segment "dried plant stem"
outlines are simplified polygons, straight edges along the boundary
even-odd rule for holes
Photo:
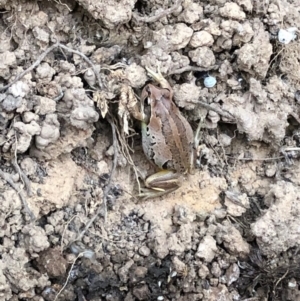
[[[18,75],[16,77],[12,82],[0,88],[0,92],[4,91],[18,81],[35,68],[39,65],[46,56],[48,54],[59,45],[59,43],[55,43],[44,51],[32,65],[28,68],[22,72]]]
[[[22,170],[18,164],[17,161],[16,156],[15,159],[11,160],[11,162],[14,167],[14,168],[16,171],[20,176],[22,180],[24,185],[25,185],[27,193],[29,197],[32,196],[31,186],[31,182],[30,181],[26,175]]]
[[[204,102],[199,100],[198,103],[202,106],[207,109],[215,112],[224,117],[234,121],[235,119],[234,114],[233,116],[230,112],[226,111],[225,111],[220,108],[213,107],[208,104]]]
[[[285,158],[284,156],[280,156],[271,158],[272,157],[262,158],[240,158],[226,155],[227,158],[236,160],[241,161],[269,161],[280,160]]]
[[[275,292],[278,285],[287,275],[289,273],[289,269],[288,268],[284,275],[280,278],[278,280],[275,285],[273,291],[274,296],[275,294]]]
[[[71,52],[78,55],[90,65],[94,72],[97,79],[98,85],[100,89],[103,89],[103,85],[101,80],[100,77],[99,73],[96,68],[95,66],[89,58],[79,51],[75,50],[60,43],[58,43],[57,47],[63,48],[69,52]]]
[[[35,219],[35,217],[33,213],[30,209],[25,198],[22,193],[18,188],[17,185],[16,185],[8,174],[4,172],[0,169],[0,177],[8,183],[18,194],[23,205],[25,212],[28,213],[32,221],[33,220]]]
[[[68,274],[68,276],[63,286],[57,294],[54,299],[54,301],[56,301],[59,296],[66,287],[70,278],[73,268],[78,258],[82,257],[84,253],[83,251],[83,253],[79,253],[77,257],[74,260],[71,266],[70,270]]]
[[[103,193],[103,205],[98,207],[98,208],[95,214],[89,221],[86,225],[84,229],[78,236],[76,239],[77,241],[79,240],[80,241],[85,233],[94,222],[97,217],[98,217],[102,210],[104,210],[104,219],[106,222],[107,216],[107,196],[110,190],[111,186],[111,182],[115,172],[117,164],[118,154],[118,144],[115,125],[111,120],[109,117],[108,120],[111,126],[112,130],[113,139],[114,157],[109,179]]]
[[[31,66],[16,76],[16,77],[13,81],[6,85],[0,88],[0,92],[1,92],[7,89],[15,83],[21,79],[27,74],[33,70],[39,65],[40,65],[44,58],[52,51],[56,48],[59,47],[68,51],[69,52],[79,55],[81,58],[89,64],[96,76],[99,88],[103,90],[103,85],[100,76],[99,72],[96,67],[89,58],[79,51],[73,49],[58,42],[51,46],[46,49]]]
[[[205,68],[201,67],[193,66],[188,65],[178,69],[170,71],[168,74],[169,75],[180,74],[184,72],[191,72],[189,71],[196,72],[201,72],[213,70],[215,70],[220,66],[216,65],[212,66],[213,67]]]

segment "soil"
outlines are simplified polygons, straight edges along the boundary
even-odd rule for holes
[[[223,301],[300,300],[300,243],[300,166],[299,162],[300,140],[300,45],[298,36],[300,25],[300,6],[298,0],[234,0],[230,2],[219,0],[194,1],[190,0],[62,0],[56,1],[0,0],[0,155],[0,300],[8,301],[184,300]],[[151,81],[145,67],[161,71],[172,87],[174,101],[195,131],[201,119],[201,129],[194,174],[184,175],[181,187],[174,192],[152,199],[142,200],[138,198],[138,187],[144,185],[143,179],[156,170],[143,153],[139,123],[130,114],[131,106],[138,105],[143,87]]]

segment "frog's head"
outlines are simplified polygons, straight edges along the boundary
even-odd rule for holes
[[[151,110],[159,109],[162,106],[168,109],[169,111],[172,100],[173,93],[168,89],[166,88],[162,88],[155,86],[151,84],[148,84],[143,90],[142,92],[141,99],[142,106],[145,107],[145,100],[147,100],[146,106],[147,105],[151,106]]]

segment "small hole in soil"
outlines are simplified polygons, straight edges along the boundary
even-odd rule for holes
[[[140,13],[142,13],[142,10],[145,5],[145,2],[141,0],[138,0],[135,4],[134,8]]]

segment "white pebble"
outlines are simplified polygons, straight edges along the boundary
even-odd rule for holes
[[[204,80],[204,86],[208,88],[211,88],[215,86],[217,81],[216,82],[216,78],[212,76],[207,76]]]
[[[144,45],[144,48],[147,49],[151,48],[153,44],[151,41],[147,41]]]
[[[164,300],[164,297],[163,296],[159,296],[158,295],[157,300],[160,301]]]
[[[278,38],[279,42],[284,44],[288,44],[296,38],[296,33],[297,29],[296,27],[292,27],[285,30],[286,29],[280,29],[278,33]]]
[[[293,277],[288,283],[288,287],[290,288],[294,288],[297,287],[297,283],[295,279]]]

